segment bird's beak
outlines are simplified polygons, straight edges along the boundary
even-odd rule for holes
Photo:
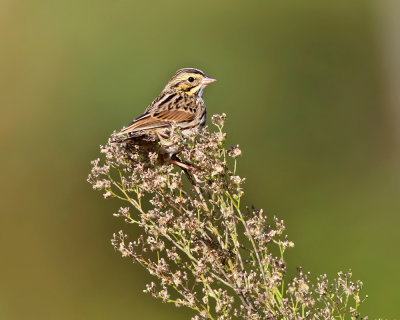
[[[212,78],[206,77],[202,79],[201,84],[203,85],[207,85],[216,81],[217,80]]]

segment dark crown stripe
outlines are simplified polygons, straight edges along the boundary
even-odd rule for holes
[[[205,76],[204,72],[203,72],[200,70],[193,68],[185,68],[178,70],[175,75],[177,75],[183,73],[188,73],[199,74]]]

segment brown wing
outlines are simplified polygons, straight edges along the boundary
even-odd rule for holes
[[[177,123],[190,121],[195,118],[195,110],[186,109],[182,108],[181,110],[174,109],[168,110],[164,110],[159,112],[153,113],[148,113],[143,115],[135,120],[125,128],[118,133],[119,135],[131,133],[138,131],[155,129],[158,128],[164,128],[169,126],[173,123]]]

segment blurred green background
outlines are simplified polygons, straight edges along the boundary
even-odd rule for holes
[[[238,171],[246,178],[247,202],[285,219],[290,238],[297,246],[287,253],[290,273],[300,264],[314,276],[325,272],[332,277],[340,270],[352,269],[355,278],[363,280],[369,298],[362,311],[371,318],[399,318],[400,222],[400,96],[400,9],[398,1],[210,1],[96,1],[2,0],[0,4],[0,82],[1,210],[0,319],[188,319],[190,313],[155,300],[141,292],[149,279],[145,271],[113,251],[109,241],[114,231],[130,229],[111,215],[118,206],[118,201],[106,200],[86,182],[91,160],[98,156],[98,145],[104,143],[112,131],[118,129],[140,114],[158,94],[172,74],[180,67],[197,67],[219,80],[204,92],[209,113],[228,113],[227,129],[230,144],[239,144],[244,152]]]

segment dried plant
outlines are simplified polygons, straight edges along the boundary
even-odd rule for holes
[[[191,137],[182,137],[178,129],[174,129],[168,142],[160,141],[161,146],[166,143],[175,145],[180,159],[196,168],[191,172],[182,170],[164,162],[157,152],[145,152],[137,145],[130,143],[115,144],[110,141],[100,149],[103,157],[92,162],[93,167],[88,179],[94,189],[103,191],[105,198],[115,197],[127,203],[113,215],[123,218],[129,224],[136,225],[139,236],[134,240],[128,241],[128,237],[122,230],[113,235],[112,244],[122,255],[143,266],[156,279],[149,283],[144,291],[163,301],[190,308],[196,312],[192,320],[201,319],[360,319],[359,311],[361,282],[351,282],[351,273],[338,273],[338,277],[329,283],[326,275],[318,277],[315,283],[310,282],[309,275],[299,268],[296,278],[287,280],[284,252],[295,245],[287,238],[283,221],[276,218],[268,219],[263,210],[252,208],[242,209],[241,202],[243,195],[242,185],[245,180],[236,174],[236,162],[241,153],[237,146],[225,149],[224,144],[226,136],[222,131],[226,115],[214,115],[211,120],[218,129],[215,133],[206,128]]]

